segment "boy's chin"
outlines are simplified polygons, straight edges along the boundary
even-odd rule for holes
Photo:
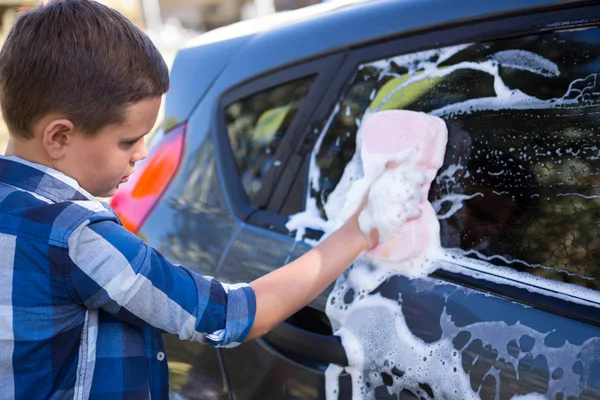
[[[111,197],[115,195],[118,189],[118,187],[114,187],[114,188],[107,190],[100,191],[97,193],[93,193],[91,194],[95,197],[102,198],[107,198]]]

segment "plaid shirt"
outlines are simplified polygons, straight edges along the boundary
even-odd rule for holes
[[[117,217],[107,204],[97,201],[72,179],[57,171],[13,157],[0,157],[0,339],[0,397],[11,399],[164,399],[168,398],[168,372],[161,332],[177,333],[181,339],[205,342],[218,347],[238,344],[247,336],[253,323],[256,308],[254,292],[248,285],[226,285],[170,263],[136,236],[124,229]]]

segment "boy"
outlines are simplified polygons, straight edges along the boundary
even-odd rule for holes
[[[33,399],[99,398],[108,399],[168,399],[168,374],[161,332],[177,333],[181,339],[203,341],[215,346],[230,346],[260,336],[315,298],[363,251],[376,244],[377,234],[367,237],[358,230],[357,215],[315,249],[295,261],[247,285],[225,285],[172,264],[125,229],[109,207],[92,196],[109,197],[134,170],[135,163],[147,156],[143,138],[155,124],[161,98],[168,88],[168,70],[162,58],[148,38],[119,13],[89,0],[54,0],[19,16],[0,54],[0,105],[11,135],[6,157],[0,157],[0,282],[0,398]]]

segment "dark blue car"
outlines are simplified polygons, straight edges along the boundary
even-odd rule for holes
[[[437,213],[444,255],[437,261],[434,273],[413,280],[361,260],[323,295],[264,337],[233,349],[219,350],[167,336],[172,392],[180,399],[480,399],[543,398],[562,400],[600,398],[600,76],[600,2],[579,0],[384,0],[333,2],[211,31],[178,53],[172,71],[164,124],[153,140],[151,153],[134,182],[115,196],[112,204],[128,227],[171,260],[226,282],[249,282],[301,256],[329,230],[330,200],[361,174],[356,152],[359,127],[366,114],[392,109],[420,111],[444,118],[448,129],[447,155],[428,195]]]

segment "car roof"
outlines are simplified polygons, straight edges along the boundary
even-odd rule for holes
[[[410,32],[453,22],[510,12],[521,13],[538,8],[565,4],[556,0],[501,0],[492,1],[470,0],[457,1],[439,0],[373,0],[371,1],[334,1],[274,16],[270,19],[245,22],[250,26],[254,25],[256,30],[247,34],[253,36],[236,56],[236,64],[243,68],[245,78],[269,69],[304,59],[369,42]],[[240,31],[245,23],[224,27],[216,36]]]
[[[241,22],[202,34],[187,44],[178,54],[173,67],[172,87],[180,87],[196,93],[201,96],[216,79],[232,86],[268,71],[311,58],[387,38],[462,22],[503,15],[517,15],[544,9],[575,6],[594,1],[586,0],[561,1],[557,0],[494,0],[490,1],[472,0],[334,0],[313,6]],[[193,104],[180,102],[170,107],[176,120],[182,120]]]

